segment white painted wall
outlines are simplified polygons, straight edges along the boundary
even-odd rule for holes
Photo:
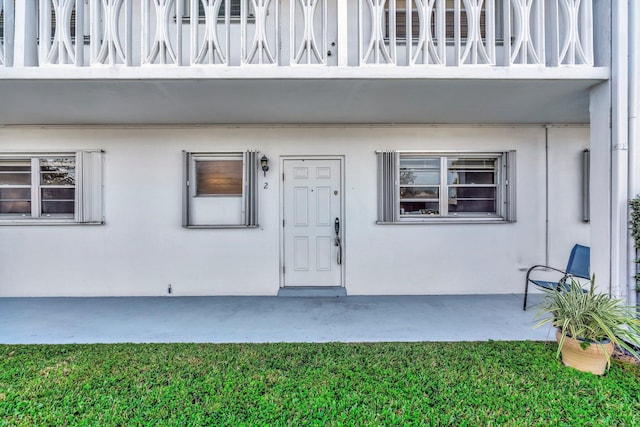
[[[0,128],[0,150],[105,149],[105,226],[0,226],[0,296],[97,296],[164,295],[170,282],[175,295],[276,295],[280,281],[280,155],[344,155],[345,163],[344,262],[347,294],[441,294],[522,293],[524,286],[524,268],[545,261],[545,127],[315,126],[265,127],[139,127],[135,128],[13,127]],[[376,149],[426,150],[518,150],[518,223],[510,224],[376,225]],[[256,229],[182,229],[182,151],[237,151],[257,148],[272,160],[266,178],[260,175],[260,227]],[[590,226],[581,222],[580,153],[590,144],[588,127],[556,127],[549,129],[550,211],[550,263],[563,267],[573,242],[588,244]]]

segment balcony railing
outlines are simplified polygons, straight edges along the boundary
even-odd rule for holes
[[[355,2],[338,0],[0,0],[0,66],[76,66],[80,67],[215,66],[383,66],[429,67],[464,66],[594,66],[592,0],[359,0]]]

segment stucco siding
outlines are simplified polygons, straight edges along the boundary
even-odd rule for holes
[[[546,129],[542,126],[285,126],[85,127],[16,127],[0,128],[0,151],[104,149],[104,225],[80,225],[0,226],[0,296],[113,296],[166,295],[169,283],[175,295],[275,295],[281,283],[281,167],[284,156],[341,156],[344,160],[344,284],[348,294],[479,294],[523,292],[525,268],[545,261],[548,246],[550,264],[563,267],[573,243],[589,244],[589,225],[582,222],[582,151],[590,146],[588,127],[557,126]],[[495,151],[517,150],[517,223],[377,225],[376,150],[456,150]],[[198,152],[239,151],[257,149],[271,160],[266,177],[259,173],[259,227],[254,229],[187,229],[182,227],[183,150]],[[545,132],[549,163],[549,243],[546,238]]]

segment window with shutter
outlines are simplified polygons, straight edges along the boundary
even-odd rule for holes
[[[387,151],[378,153],[378,194],[379,200],[378,223],[451,221],[468,220],[498,220],[515,222],[515,152],[487,153],[420,153]]]
[[[82,151],[75,153],[0,153],[0,224],[31,223],[103,223],[102,202],[102,151]]]
[[[257,173],[258,163],[256,151],[248,151],[243,153],[184,153],[185,185],[183,207],[183,226],[190,228],[212,228],[257,227]]]

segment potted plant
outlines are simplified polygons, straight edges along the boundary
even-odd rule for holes
[[[537,328],[548,323],[557,328],[558,356],[562,355],[563,364],[601,376],[610,365],[610,357],[616,345],[627,350],[635,357],[640,359],[637,349],[640,344],[640,320],[636,317],[633,307],[625,306],[622,301],[610,297],[606,294],[596,293],[593,276],[588,289],[585,293],[579,283],[572,279],[569,291],[559,290],[546,290],[547,294],[544,302],[537,316],[546,316],[534,326]]]

